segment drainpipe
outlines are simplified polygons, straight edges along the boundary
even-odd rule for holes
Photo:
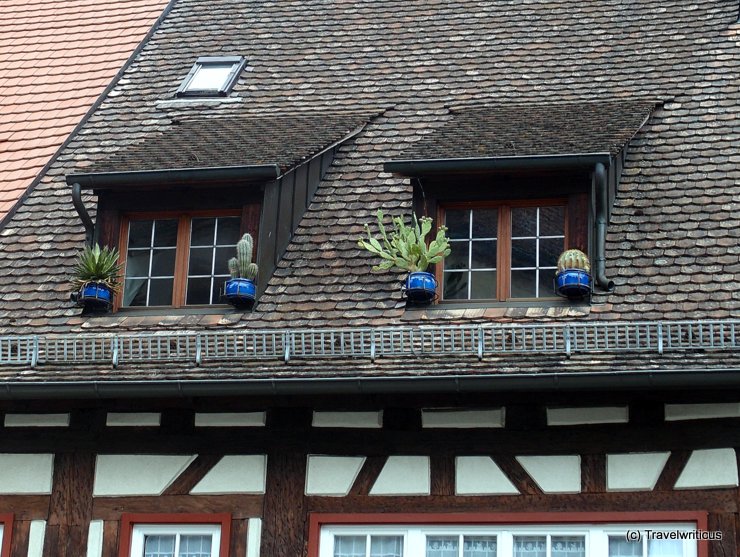
[[[594,277],[597,284],[605,291],[610,292],[614,290],[614,283],[605,276],[605,260],[606,240],[608,205],[608,184],[606,168],[603,163],[599,162],[595,166],[594,172],[595,182],[596,210],[595,221],[596,219],[596,229],[594,267]]]
[[[86,244],[92,247],[94,230],[94,224],[82,201],[81,194],[81,185],[78,181],[72,184],[72,199],[75,208],[82,221],[85,230]]]

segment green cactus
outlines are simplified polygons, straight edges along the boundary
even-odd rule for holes
[[[563,252],[560,256],[557,263],[557,272],[559,273],[566,269],[577,269],[589,273],[591,268],[589,259],[583,251],[576,249],[570,249]]]
[[[236,247],[237,257],[231,258],[228,262],[228,267],[232,279],[241,278],[251,280],[255,280],[258,272],[258,266],[252,262],[253,248],[253,238],[249,233],[245,233],[237,243]]]

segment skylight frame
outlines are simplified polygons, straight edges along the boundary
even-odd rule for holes
[[[242,56],[203,56],[197,58],[187,75],[182,82],[176,93],[176,97],[210,97],[227,96],[233,88],[246,64],[246,58]],[[227,76],[218,88],[203,88],[195,89],[189,87],[200,70],[209,66],[218,66],[231,64],[231,68]]]

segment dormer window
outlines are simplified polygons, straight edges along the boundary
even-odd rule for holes
[[[227,96],[235,84],[246,62],[245,57],[199,57],[184,80],[176,93],[178,97],[189,96],[196,97]]]

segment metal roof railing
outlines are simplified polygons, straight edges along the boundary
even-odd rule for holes
[[[499,354],[540,353],[569,355],[588,352],[650,352],[661,354],[667,352],[709,350],[740,350],[740,320],[717,320],[713,321],[628,322],[599,322],[556,324],[491,324],[483,325],[316,329],[236,330],[205,332],[102,334],[43,336],[0,336],[0,365],[34,366],[48,364],[110,364],[114,366],[124,363],[188,362],[197,365],[213,361],[282,359],[286,362],[293,360],[345,358],[377,359],[385,357],[471,355],[481,359]]]

